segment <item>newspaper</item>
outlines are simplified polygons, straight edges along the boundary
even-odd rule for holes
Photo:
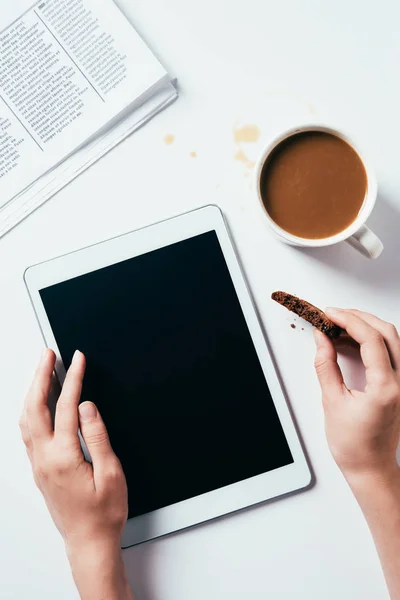
[[[175,99],[177,92],[168,73],[117,7],[112,0],[43,0],[30,6],[15,19],[16,6],[4,17],[4,10],[0,9],[1,16],[9,20],[8,24],[0,33],[0,236],[7,231],[119,142]],[[17,8],[23,9],[24,1],[17,0]]]

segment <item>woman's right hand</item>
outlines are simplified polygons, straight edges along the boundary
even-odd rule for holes
[[[317,345],[315,365],[322,390],[323,403],[325,414],[327,439],[334,458],[350,485],[367,476],[389,479],[394,477],[400,479],[399,470],[396,460],[396,452],[400,435],[400,337],[394,325],[385,322],[373,315],[354,310],[327,309],[326,314],[360,345],[361,358],[366,370],[366,386],[364,391],[350,390],[345,385],[341,371],[337,362],[337,353],[333,342],[326,336],[318,331],[314,332]]]
[[[364,391],[350,390],[346,387],[337,360],[336,350],[331,340],[320,332],[316,333],[317,352],[315,364],[322,390],[328,442],[335,460],[346,478],[366,518],[377,548],[392,600],[400,600],[400,469],[395,458],[400,436],[400,338],[395,327],[370,314],[354,310],[331,309],[326,311],[329,317],[342,328],[359,344],[361,357],[366,370],[366,386]]]

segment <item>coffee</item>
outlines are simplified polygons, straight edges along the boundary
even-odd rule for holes
[[[267,159],[262,171],[260,181],[260,191],[265,208],[277,225],[289,233],[302,238],[313,239],[321,239],[330,237],[346,229],[357,217],[365,199],[367,190],[367,174],[362,161],[353,148],[338,136],[326,132],[305,131],[291,136],[279,144]]]

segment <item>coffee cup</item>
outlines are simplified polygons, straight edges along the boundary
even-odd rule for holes
[[[379,238],[367,227],[366,222],[371,213],[377,199],[377,180],[369,161],[348,136],[335,129],[319,125],[308,125],[294,128],[286,131],[274,138],[265,148],[256,164],[254,172],[254,187],[265,217],[269,226],[274,234],[282,241],[288,244],[301,247],[323,247],[333,245],[345,241],[365,256],[374,259],[378,258],[383,250],[383,245]],[[342,230],[327,237],[307,238],[287,231],[272,218],[267,209],[262,187],[265,170],[278,148],[285,143],[289,143],[294,136],[309,133],[322,133],[329,134],[341,140],[354,151],[364,167],[366,176],[365,195],[355,218]]]

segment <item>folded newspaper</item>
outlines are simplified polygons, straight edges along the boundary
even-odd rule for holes
[[[33,4],[30,0],[14,0],[0,5],[0,236],[8,231],[117,144],[177,98],[177,91],[170,76],[112,0],[42,0]]]

